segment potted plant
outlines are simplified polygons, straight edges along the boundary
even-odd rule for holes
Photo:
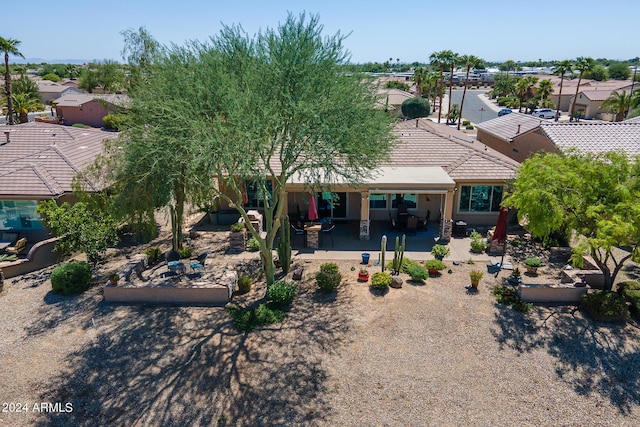
[[[542,264],[541,265],[541,260],[537,257],[530,257],[525,260],[525,264],[527,268],[527,272],[534,275],[537,274],[537,270]]]
[[[521,281],[521,273],[519,269],[520,268],[515,268],[512,272],[508,279],[507,279],[509,284],[513,286],[519,285]]]
[[[470,276],[471,284],[474,289],[477,289],[480,281],[482,278],[484,273],[480,270],[475,269],[470,271]]]
[[[363,282],[367,282],[369,279],[369,274],[367,269],[363,267],[361,267],[359,272],[358,275],[358,281]]]
[[[436,259],[432,260],[429,260],[425,261],[425,267],[431,275],[435,274],[439,274],[439,272],[445,268],[445,267],[444,263],[440,260]]]
[[[446,246],[438,244],[436,244],[432,247],[431,252],[432,256],[433,255],[436,260],[441,260],[450,253],[450,249]]]
[[[148,258],[148,265],[152,265],[159,261],[163,257],[162,252],[160,248],[158,247],[151,247],[144,251]]]
[[[487,246],[486,240],[478,231],[473,231],[470,235],[471,241],[470,245],[472,253],[480,253],[484,252]]]
[[[114,286],[116,286],[117,285],[119,280],[119,276],[117,273],[113,272],[109,274],[108,279],[110,284]]]

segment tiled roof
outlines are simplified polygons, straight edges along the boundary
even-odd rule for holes
[[[115,138],[118,134],[94,129],[82,129],[36,122],[1,127],[2,131],[9,133],[10,142],[6,143],[6,134],[0,134],[0,198],[22,197],[33,198],[46,198],[59,196],[66,192],[72,192],[72,181],[74,176],[89,165],[103,149],[103,140],[110,138]],[[97,189],[98,183],[89,183],[90,187]]]
[[[94,100],[102,100],[116,106],[126,106],[130,103],[130,99],[127,95],[111,94],[88,94],[73,93],[64,95],[55,101],[57,107],[79,107]]]
[[[631,118],[624,121],[626,123],[640,123],[640,116],[636,116],[638,117]]]
[[[401,105],[405,100],[410,99],[415,97],[414,95],[408,92],[397,89],[381,89],[377,92],[387,99],[389,105]],[[385,102],[384,98],[381,102]]]
[[[574,148],[587,152],[623,151],[633,155],[640,154],[640,122],[627,122],[607,123],[562,123],[546,122],[541,125],[541,129],[554,144],[563,150]]]
[[[598,90],[581,90],[580,93],[584,95],[588,99],[592,101],[603,101],[609,98],[612,94],[614,90],[610,89],[601,88]]]
[[[517,137],[537,129],[545,120],[525,114],[515,112],[480,123],[476,127],[480,130],[506,141],[510,142]]]
[[[439,134],[428,120],[420,119],[416,128],[416,120],[402,122],[395,126],[394,132],[398,142],[390,154],[390,160],[380,166],[410,167],[415,166],[441,166],[453,180],[506,180],[514,177],[519,163],[489,148],[470,137],[461,138],[453,134],[449,137],[443,136],[444,132]]]

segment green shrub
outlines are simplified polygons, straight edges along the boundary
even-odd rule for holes
[[[484,252],[487,246],[487,244],[483,237],[479,239],[472,239],[470,245],[472,252],[476,253],[480,253]]]
[[[144,254],[147,255],[149,264],[154,264],[160,260],[163,256],[162,252],[159,247],[151,247],[146,250],[145,250]]]
[[[400,268],[400,272],[404,273],[408,273],[410,268],[415,267],[419,267],[419,263],[407,257],[403,257],[402,263]],[[386,269],[393,270],[393,261],[390,261],[385,264]]]
[[[628,316],[629,312],[628,308],[623,298],[615,292],[603,290],[591,292],[581,295],[581,303],[586,312],[592,317],[597,320],[611,322],[616,322],[625,320]]]
[[[92,127],[85,124],[80,123],[76,123],[71,126],[71,127],[76,128],[78,128],[87,129]]]
[[[540,258],[536,257],[530,257],[525,260],[525,265],[529,267],[540,267],[542,264]]]
[[[247,249],[252,252],[256,252],[260,250],[260,246],[258,241],[255,237],[251,237],[251,238],[247,240]]]
[[[54,82],[59,82],[61,81],[61,77],[54,73],[49,73],[42,76],[42,80],[48,80]]]
[[[230,226],[230,230],[234,232],[239,232],[244,230],[245,228],[245,224],[241,222],[236,222]]]
[[[122,127],[124,120],[124,115],[120,114],[107,114],[103,119],[103,124],[105,128],[118,131]]]
[[[53,292],[64,295],[70,295],[83,292],[91,286],[92,280],[92,274],[89,264],[85,262],[72,261],[72,262],[65,263],[55,268],[52,272],[51,277],[51,281]]]
[[[473,130],[474,128],[474,126],[470,124],[469,124],[464,127],[468,130]]]
[[[470,125],[470,121],[468,120],[463,120],[462,123],[462,125],[466,126]]]
[[[634,281],[624,281],[626,282],[622,282],[617,285],[617,291],[619,295],[626,298],[626,294],[630,291],[640,290],[640,282]]]
[[[445,267],[444,263],[440,260],[434,259],[436,260],[427,260],[424,265],[427,270],[437,270],[439,271],[444,269]]]
[[[277,281],[270,286],[267,290],[266,295],[267,299],[272,302],[275,306],[282,307],[289,305],[293,300],[297,293],[297,288],[295,284],[285,281]]]
[[[392,278],[390,274],[386,272],[378,272],[371,275],[371,280],[370,287],[373,289],[380,290],[382,291],[387,290],[392,282]]]
[[[335,263],[326,263],[321,265],[320,270],[316,275],[316,281],[319,288],[322,292],[329,293],[335,291],[340,283],[341,279],[341,274],[338,267]]]
[[[267,325],[281,323],[286,316],[285,312],[279,309],[271,307],[267,304],[260,304],[256,309],[243,309],[234,304],[230,304],[226,309],[233,319],[233,324],[236,329],[241,332],[251,332],[255,327]]]
[[[446,256],[450,253],[450,249],[446,246],[438,244],[436,244],[431,248],[431,253],[436,259],[440,259],[440,260]]]
[[[426,280],[429,276],[429,274],[427,269],[418,265],[414,266],[413,266],[408,269],[408,273],[410,276],[412,281],[418,281],[418,282]]]
[[[239,292],[243,294],[248,293],[251,289],[252,284],[252,280],[250,276],[246,275],[243,275],[239,277],[238,282],[238,288]]]
[[[517,291],[511,287],[500,285],[493,288],[493,293],[498,303],[510,306],[516,310],[526,313],[533,307],[533,303],[528,303],[521,300],[517,293]]]
[[[640,290],[627,290],[625,294],[625,299],[631,303],[631,312],[636,318],[640,318]]]
[[[192,254],[192,249],[189,247],[182,247],[184,248],[179,248],[177,251],[181,258],[183,259],[190,258]]]

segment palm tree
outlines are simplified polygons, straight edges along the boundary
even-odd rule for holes
[[[538,90],[537,92],[541,99],[540,106],[544,108],[555,108],[555,106],[549,98],[553,91],[553,83],[550,79],[546,79],[539,82],[538,86]]]
[[[454,117],[451,115],[452,103],[452,91],[454,72],[456,65],[458,65],[460,58],[458,54],[452,52],[447,58],[447,62],[450,68],[449,87],[449,91],[447,121],[448,123],[450,117]],[[455,123],[455,120],[451,120],[451,123]]]
[[[466,67],[466,75],[464,85],[463,95],[461,100],[460,109],[460,114],[458,118],[457,129],[460,130],[460,123],[463,112],[464,103],[468,84],[470,69],[478,67],[484,61],[479,58],[473,55],[464,55],[460,57],[460,63]]]
[[[527,76],[518,81],[516,87],[516,91],[518,95],[519,101],[519,112],[522,112],[522,107],[523,101],[525,104],[525,115],[527,112],[528,102],[534,95],[533,91],[539,79],[533,76]]]
[[[24,58],[24,55],[19,51],[17,47],[21,42],[14,39],[7,39],[0,37],[0,51],[4,51],[5,77],[5,92],[7,97],[8,117],[8,124],[11,125],[15,124],[14,120],[13,101],[11,91],[11,76],[9,68],[9,54]]]
[[[516,63],[512,60],[508,60],[503,64],[505,68],[506,66],[506,76],[507,80],[509,76],[509,70],[513,68],[515,71]]]
[[[584,73],[593,69],[595,62],[593,58],[587,57],[578,57],[574,64],[574,68],[580,72],[579,75],[578,86],[577,84],[575,95],[571,106],[570,113],[570,120],[573,120],[575,106],[581,83]]]
[[[427,98],[431,97],[433,107],[435,112],[436,98],[442,95],[442,93],[439,83],[440,79],[438,73],[434,71],[428,71],[425,75],[423,82],[423,94],[425,94]]]
[[[447,63],[447,58],[454,54],[451,50],[442,50],[444,51],[435,52],[430,55],[430,61],[431,65],[435,65],[439,67],[439,79],[438,81],[439,89],[436,90],[439,95],[438,119],[438,123],[442,122],[441,121],[442,101],[443,101],[442,96],[443,91],[442,88],[443,77],[444,67]]]
[[[416,84],[416,96],[418,97],[422,97],[423,87],[424,82],[426,75],[426,70],[422,67],[417,67],[414,72],[413,79]]]
[[[571,60],[564,60],[557,63],[556,70],[554,74],[561,76],[561,80],[559,90],[558,101],[556,109],[555,121],[557,122],[559,118],[559,114],[561,101],[562,90],[563,86],[563,82],[565,74],[572,72],[572,68],[573,64]]]
[[[623,89],[621,92],[615,91],[612,94],[608,99],[603,102],[602,107],[605,108],[609,108],[611,112],[616,114],[615,120],[616,122],[624,120],[629,110],[636,107],[640,104],[640,93],[637,89],[632,95],[631,93],[627,94]]]
[[[14,113],[17,119],[18,123],[23,124],[28,122],[28,112],[38,111],[42,110],[43,106],[40,102],[39,98],[34,98],[31,94],[27,93],[16,93],[12,94],[14,110]]]

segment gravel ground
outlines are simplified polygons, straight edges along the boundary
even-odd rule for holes
[[[318,294],[313,277],[320,262],[295,261],[306,268],[298,295],[285,322],[244,335],[235,331],[223,308],[104,304],[99,286],[75,298],[52,295],[47,270],[7,281],[0,297],[0,367],[0,395],[2,402],[27,405],[27,413],[0,412],[0,426],[98,425],[121,426],[208,425],[260,426],[267,425],[342,426],[519,425],[636,426],[640,419],[640,327],[634,319],[622,326],[593,322],[574,306],[536,307],[527,315],[497,304],[490,290],[499,282],[485,273],[478,293],[468,290],[468,273],[475,265],[447,266],[453,271],[419,284],[409,282],[381,296],[370,292],[367,285],[357,282],[354,262],[338,261],[344,281],[336,295]],[[264,286],[258,282],[249,294],[234,298],[239,305],[251,305],[264,295]],[[50,408],[42,409],[42,402],[60,405]],[[217,263],[232,262],[218,254]]]

